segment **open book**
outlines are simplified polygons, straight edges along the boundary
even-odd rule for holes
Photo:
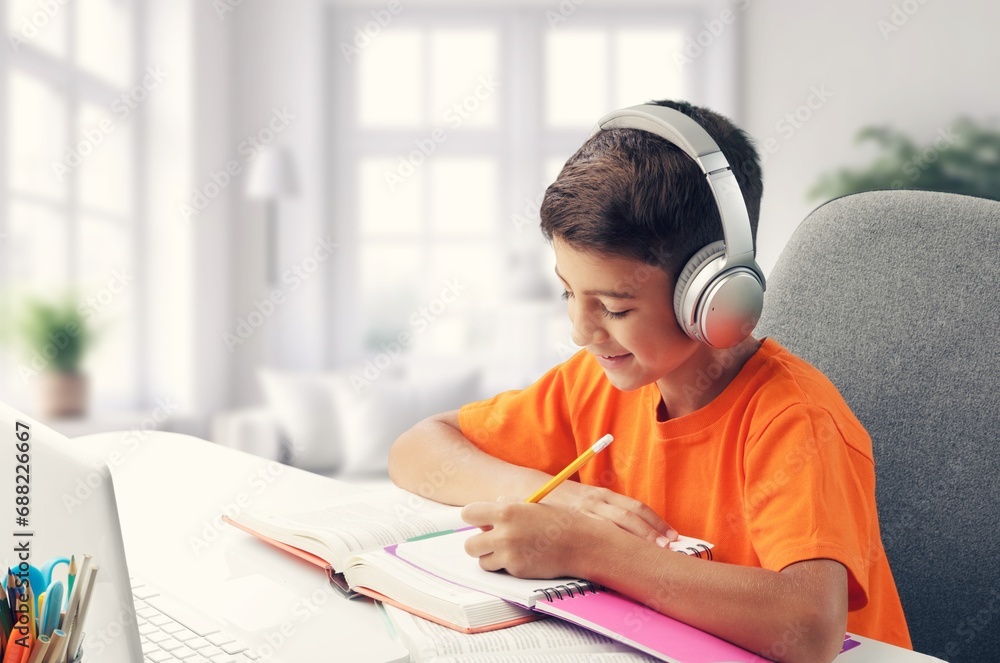
[[[458,585],[415,567],[396,555],[396,545],[435,533],[469,528],[461,519],[459,507],[443,505],[395,488],[334,499],[299,512],[264,510],[223,516],[223,520],[283,550],[324,569],[332,585],[348,596],[366,595],[396,606],[453,629],[470,633],[503,628],[539,618],[539,613],[490,593]],[[671,545],[690,553],[706,551],[711,547],[701,541],[683,538]],[[462,552],[466,562],[477,565],[477,561]]]
[[[539,618],[537,614],[488,594],[460,587],[418,570],[386,551],[387,546],[439,532],[468,526],[460,519],[461,508],[437,503],[396,488],[391,488],[333,499],[300,512],[265,510],[223,516],[224,521],[325,570],[333,586],[349,597],[364,595],[398,606],[455,630],[473,632],[503,628]]]

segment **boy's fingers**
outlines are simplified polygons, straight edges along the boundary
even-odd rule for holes
[[[478,527],[482,527],[492,525],[496,520],[496,514],[497,504],[489,502],[473,502],[462,508],[460,516],[464,522]]]
[[[650,508],[640,501],[615,494],[609,501],[596,504],[592,507],[594,515],[609,520],[626,531],[641,538],[654,543],[662,547],[677,538],[677,533]]]

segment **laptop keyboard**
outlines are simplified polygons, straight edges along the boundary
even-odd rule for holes
[[[189,606],[161,593],[153,586],[139,579],[131,578],[132,592],[145,662],[156,663],[183,661],[187,663],[253,663],[261,659],[244,643],[220,629],[219,625]]]

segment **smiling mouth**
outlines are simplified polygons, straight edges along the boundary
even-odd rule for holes
[[[605,359],[615,359],[625,357],[629,355],[631,353],[622,353],[624,354],[616,355],[597,355]]]

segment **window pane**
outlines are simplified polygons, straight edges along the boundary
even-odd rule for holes
[[[418,330],[410,322],[410,318],[420,305],[420,286],[423,263],[419,244],[396,246],[381,244],[370,244],[361,248],[360,257],[362,315],[365,322],[364,343],[366,350],[381,350],[382,344],[397,340],[401,332],[413,334]]]
[[[91,73],[121,87],[130,86],[134,83],[132,76],[134,59],[133,55],[132,4],[130,0],[88,0],[84,2],[74,3],[76,13],[77,63]]]
[[[78,134],[81,142],[91,145],[89,155],[81,160],[78,170],[80,179],[79,198],[81,206],[86,209],[104,211],[126,216],[132,212],[132,193],[135,187],[133,179],[133,132],[130,123],[121,121],[109,113],[108,109],[92,104],[84,104],[79,113]]]
[[[414,236],[421,231],[424,170],[418,166],[405,178],[398,171],[399,159],[369,158],[361,161],[358,174],[359,188],[359,213],[361,233],[365,235],[391,235],[395,237]]]
[[[499,112],[498,83],[500,74],[498,60],[498,36],[494,30],[439,30],[431,33],[431,58],[430,65],[433,76],[431,87],[432,119],[434,123],[445,121],[449,130],[460,127],[492,127],[496,125]]]
[[[546,123],[553,128],[593,126],[597,119],[609,111],[607,83],[608,39],[606,32],[594,30],[559,30],[548,32],[546,40]]]
[[[503,257],[501,250],[494,246],[476,243],[440,243],[433,246],[430,252],[430,263],[424,295],[426,299],[453,299],[447,303],[447,309],[454,311],[466,311],[476,309],[489,309],[499,298],[504,285],[500,282],[504,277],[501,268]],[[441,294],[446,291],[452,294]]]
[[[682,51],[684,38],[679,30],[618,30],[616,38],[615,107],[620,108],[662,98],[681,99],[686,97],[683,74],[673,61],[673,54]]]
[[[60,58],[66,58],[67,42],[68,11],[64,3],[52,2],[43,4],[53,11],[51,16],[43,9],[43,5],[36,0],[8,0],[7,22],[8,36],[13,38],[8,42],[17,55],[23,47],[34,47]]]
[[[69,260],[66,221],[62,214],[52,207],[22,202],[10,202],[8,236],[4,240],[4,249],[9,262],[5,271],[14,283],[18,283],[33,290],[37,288],[43,291],[54,287],[62,289],[69,280]]]
[[[110,407],[130,407],[135,391],[133,382],[136,348],[137,294],[131,248],[132,236],[121,222],[95,216],[85,215],[80,217],[78,251],[80,304],[95,333],[96,341],[87,362],[95,403]]]
[[[481,236],[494,234],[497,229],[497,193],[498,175],[495,160],[488,158],[451,158],[439,157],[430,164],[432,182],[431,203],[432,228],[435,233],[453,235],[476,235]]]
[[[69,174],[76,163],[75,151],[71,151],[66,138],[66,101],[58,90],[37,78],[12,69],[9,78],[9,132],[6,140],[10,154],[8,164],[10,185],[13,192],[37,194],[55,199],[65,199]]]
[[[437,244],[430,251],[430,269],[426,283],[423,304],[427,321],[426,332],[416,339],[415,347],[419,352],[442,356],[466,357],[470,354],[485,347],[492,340],[491,318],[482,312],[495,310],[503,284],[500,266],[502,255],[495,246],[476,244],[448,244]]]
[[[423,91],[425,87],[422,74],[424,35],[416,30],[394,30],[386,29],[374,38],[358,56],[357,64],[358,86],[358,121],[361,127],[418,127],[424,117],[423,107],[424,103]]]
[[[77,281],[85,291],[99,291],[107,288],[110,281],[117,283],[109,288],[113,291],[131,290],[134,280],[132,256],[134,252],[130,248],[132,241],[132,233],[121,221],[83,214],[80,219],[77,247],[79,274]],[[107,308],[109,302],[102,301],[102,307]]]

